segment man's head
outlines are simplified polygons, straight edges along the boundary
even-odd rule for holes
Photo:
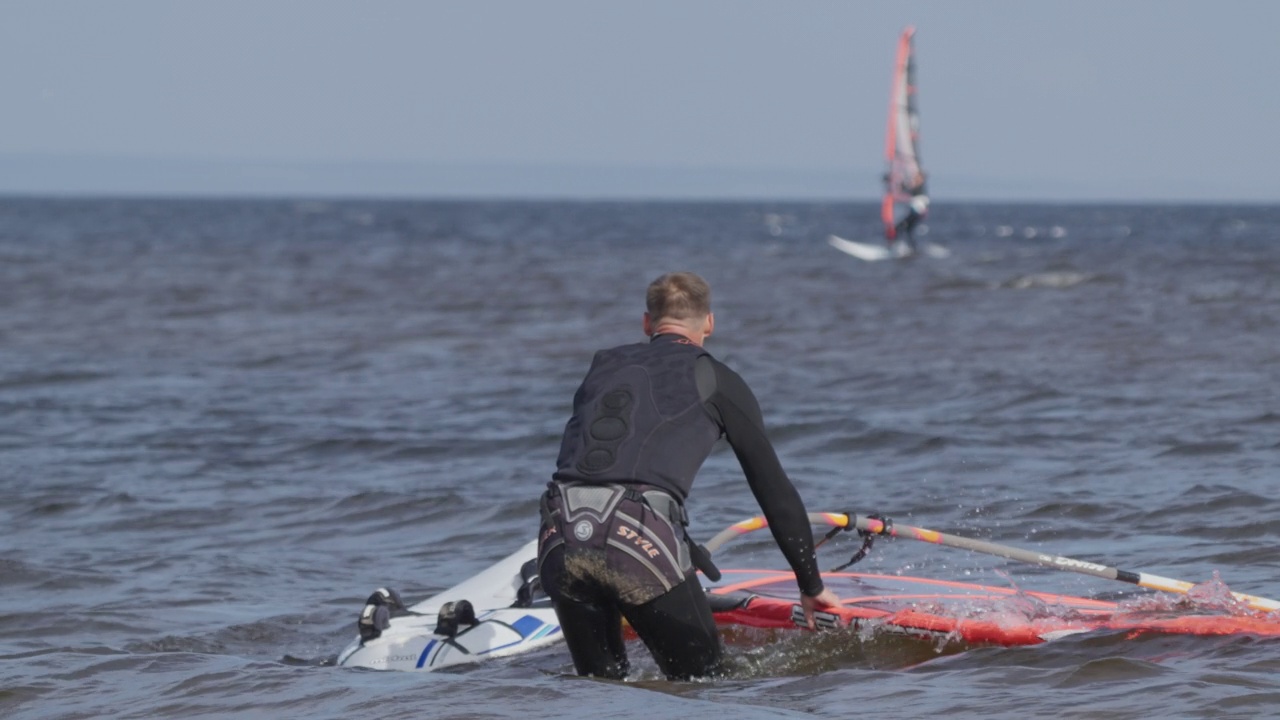
[[[644,330],[646,335],[651,336],[662,333],[674,333],[684,336],[698,345],[713,332],[714,320],[710,307],[710,289],[705,280],[691,272],[675,272],[662,275],[649,285],[646,296],[647,311],[644,316]]]

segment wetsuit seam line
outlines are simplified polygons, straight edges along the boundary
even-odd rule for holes
[[[665,429],[668,425],[672,424],[693,412],[702,409],[705,413],[705,408],[700,408],[703,404],[700,399],[688,407],[671,416],[665,417],[654,427],[652,431],[645,436],[640,445],[640,452],[637,458],[637,463],[639,463],[641,458],[645,456],[645,451],[652,440],[657,436],[659,432]],[[638,475],[639,466],[632,467],[632,476]],[[689,485],[692,486],[692,478]]]

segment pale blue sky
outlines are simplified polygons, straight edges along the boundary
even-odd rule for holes
[[[326,0],[8,0],[0,5],[0,192],[159,192],[495,195],[657,197],[664,196],[870,198],[877,193],[891,65],[897,34],[907,23],[917,26],[923,155],[936,199],[1149,200],[1280,201],[1280,2],[1233,0],[924,0],[899,2],[718,0],[512,0],[361,2]]]

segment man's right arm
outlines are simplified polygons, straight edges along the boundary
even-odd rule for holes
[[[706,400],[724,429],[725,436],[739,460],[749,485],[767,520],[777,543],[796,575],[801,591],[808,596],[820,596],[824,587],[818,570],[812,533],[804,504],[785,472],[765,432],[762,414],[754,394],[738,374],[721,363],[709,357],[703,357],[699,362],[710,362],[715,372],[715,389]]]

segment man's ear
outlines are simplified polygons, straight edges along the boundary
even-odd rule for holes
[[[652,320],[650,314],[646,311],[644,314],[642,323],[643,331],[646,337],[652,337]]]
[[[708,313],[706,320],[704,332],[704,337],[710,336],[713,332],[714,328],[714,313]]]

